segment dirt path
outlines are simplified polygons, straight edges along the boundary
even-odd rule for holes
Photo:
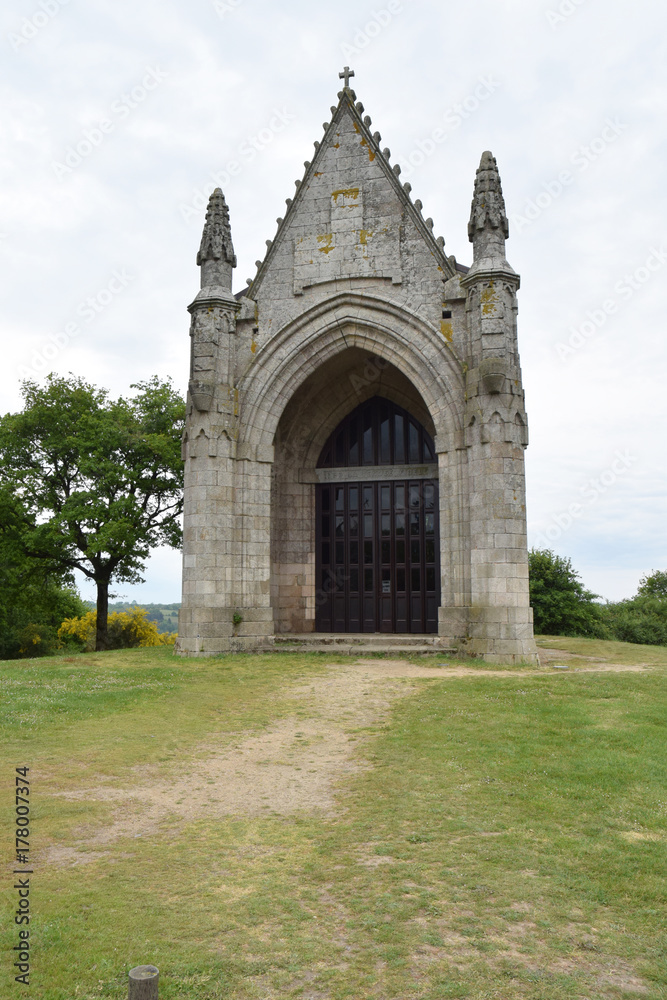
[[[644,663],[632,664],[634,665],[610,662],[602,658],[590,656],[584,656],[555,648],[538,647],[539,657],[542,666],[551,667],[555,664],[567,665],[578,672],[595,672],[606,671],[617,672],[622,671],[641,672],[651,668],[650,664]],[[597,665],[589,667],[590,662]]]
[[[332,666],[328,673],[293,689],[292,696],[299,700],[301,714],[284,718],[253,736],[240,735],[239,742],[230,747],[227,736],[217,744],[213,739],[196,749],[178,780],[161,780],[143,768],[141,782],[126,788],[93,787],[61,794],[67,799],[114,802],[119,806],[111,823],[91,830],[73,848],[51,847],[45,859],[53,863],[76,864],[94,860],[101,852],[89,848],[103,848],[122,837],[142,837],[154,831],[165,819],[187,821],[236,815],[265,816],[334,811],[335,782],[364,766],[355,750],[370,737],[364,731],[385,721],[394,702],[415,690],[414,678],[497,677],[535,674],[535,670],[483,670],[463,666],[445,667],[416,665],[404,660],[373,660]],[[588,671],[644,669],[610,664],[581,668]]]

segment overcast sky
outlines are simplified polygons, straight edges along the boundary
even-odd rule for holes
[[[185,392],[189,347],[187,307],[198,290],[197,252],[207,196],[220,183],[228,201],[237,256],[236,290],[250,278],[321,132],[341,84],[337,74],[345,64],[356,70],[352,85],[414,193],[460,263],[471,263],[467,224],[476,167],[485,148],[497,156],[510,222],[509,261],[520,274],[519,338],[531,439],[527,455],[529,542],[570,557],[588,587],[609,600],[633,595],[641,575],[667,566],[665,476],[667,221],[665,68],[667,64],[667,13],[655,0],[476,0],[463,4],[442,0],[190,0],[27,0],[3,6],[0,14],[2,153],[0,240],[3,280],[1,413],[21,408],[20,378],[72,372],[119,395],[155,373],[169,377]],[[180,600],[180,553],[160,550],[149,561],[144,586],[117,585],[118,595],[143,602]]]

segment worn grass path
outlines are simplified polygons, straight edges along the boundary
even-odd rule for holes
[[[9,746],[29,757],[35,782],[35,965],[31,995],[49,1000],[124,996],[126,968],[153,961],[162,971],[161,997],[233,998],[456,997],[665,997],[659,942],[664,918],[665,796],[664,766],[665,668],[654,650],[613,644],[605,649],[561,639],[540,670],[422,661],[281,656],[181,663],[155,651],[36,662],[25,668],[20,691],[33,694],[9,711]],[[4,681],[16,693],[17,665],[6,665]]]

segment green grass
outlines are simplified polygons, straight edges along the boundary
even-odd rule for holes
[[[37,865],[33,879],[31,938],[34,958],[30,996],[44,1000],[125,998],[128,968],[151,961],[161,969],[160,1000],[251,1000],[272,997],[356,998],[529,998],[535,1000],[667,997],[664,943],[666,870],[665,669],[658,665],[643,673],[530,673],[421,680],[360,750],[370,767],[339,782],[337,815],[212,821],[205,815],[183,827],[167,821],[152,840],[124,837],[88,864],[65,867]],[[163,775],[182,773],[213,733],[230,743],[298,710],[286,685],[318,676],[338,658],[283,655],[183,661],[160,649],[2,664],[6,785],[18,763],[32,767],[34,845],[70,844],[111,811],[109,805],[57,799],[55,791],[87,786],[94,779],[123,784],[149,764]],[[569,644],[594,641],[549,638],[557,648],[621,662],[647,662],[643,648],[614,643],[575,649]],[[0,996],[21,995],[4,960]],[[15,942],[15,928],[4,924],[4,956]],[[7,799],[1,829],[10,832],[11,804]],[[5,839],[5,858],[12,858],[12,843]]]
[[[308,657],[298,659],[271,655],[189,660],[175,657],[168,646],[22,661],[6,661],[2,666],[4,742],[11,754],[28,754],[39,769],[54,767],[53,777],[60,787],[79,781],[87,773],[122,778],[131,767],[178,760],[213,731],[232,733],[239,728],[260,728],[292,707],[281,695],[286,681],[295,681],[319,669]],[[70,762],[69,772],[61,767],[64,753]]]
[[[667,647],[663,646],[647,645],[579,637],[565,637],[543,636],[535,636],[538,646],[550,649],[558,649],[575,654],[584,658],[599,659],[627,665],[642,664],[654,666],[667,666]]]

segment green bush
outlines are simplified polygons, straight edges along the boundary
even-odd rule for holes
[[[603,607],[595,602],[596,595],[584,588],[569,559],[558,556],[553,551],[532,549],[529,554],[529,570],[530,602],[534,612],[534,628],[536,633],[551,635],[584,636],[600,638],[612,638]]]
[[[16,629],[14,635],[15,641],[18,645],[18,656],[30,658],[52,654],[58,647],[56,629],[52,626],[43,623],[39,624],[30,623],[20,628]]]
[[[3,574],[0,572],[0,659],[31,658],[53,654],[64,646],[57,636],[57,630],[63,619],[83,613],[87,608],[75,591],[48,580],[40,581],[32,578],[25,581],[23,588],[2,588]]]
[[[606,620],[614,638],[626,642],[650,645],[667,645],[667,599],[654,596],[644,596],[651,594],[651,590],[645,591],[641,582],[637,596],[632,599],[608,604],[604,610]]]

